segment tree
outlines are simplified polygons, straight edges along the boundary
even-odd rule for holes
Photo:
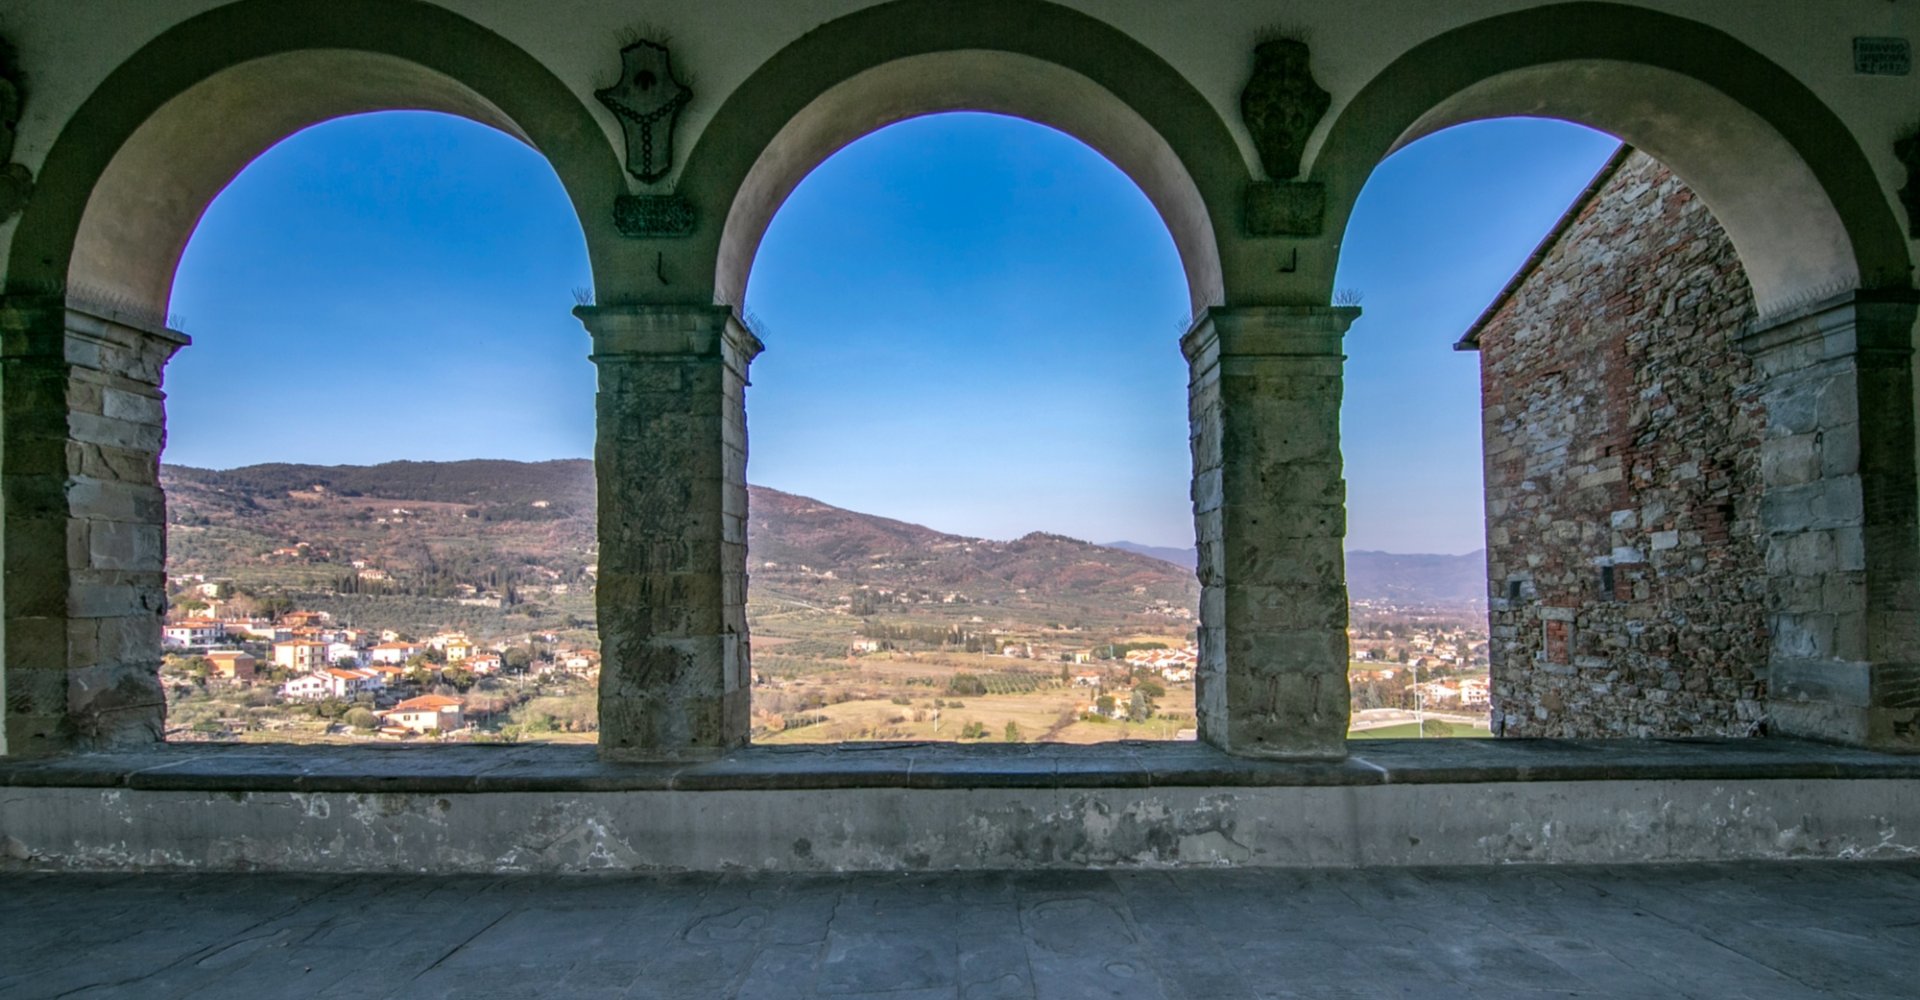
[[[1004,738],[1006,742],[1013,743],[1017,743],[1022,742],[1023,738],[1021,730],[1017,722],[1010,720],[1006,723],[1004,731]]]
[[[1099,714],[1110,717],[1114,714],[1116,703],[1114,697],[1108,694],[1103,694],[1097,697],[1095,704]]]
[[[983,696],[988,693],[984,681],[974,674],[968,673],[958,673],[951,678],[948,685],[950,693],[958,695]]]
[[[1155,700],[1165,697],[1166,691],[1163,685],[1156,680],[1148,679],[1139,682],[1136,689],[1138,691],[1149,699]]]
[[[511,647],[503,654],[503,663],[506,668],[517,673],[525,673],[531,666],[533,659],[532,651],[528,648],[522,647]]]
[[[369,733],[378,727],[378,717],[369,709],[362,707],[357,707],[346,711],[342,721],[357,730]]]

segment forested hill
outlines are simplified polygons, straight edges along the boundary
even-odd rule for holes
[[[548,579],[577,579],[595,560],[595,486],[591,460],[575,459],[529,463],[512,461],[396,462],[370,466],[267,464],[219,471],[168,465],[161,470],[170,503],[172,570],[224,575],[302,541],[318,553],[307,562],[346,566],[357,560],[404,578],[428,572],[443,578],[534,572]],[[967,538],[762,487],[750,489],[750,556],[756,576],[798,584],[796,573],[831,574],[840,582],[933,592],[977,592],[999,599],[1024,590],[1033,601],[1060,599],[1082,604],[1145,598],[1193,607],[1199,598],[1189,550],[1155,549],[1123,542],[1104,546],[1039,532],[1009,542]],[[1347,554],[1350,593],[1355,599],[1420,604],[1465,604],[1485,601],[1484,553],[1420,556],[1356,550]]]
[[[335,568],[342,577],[370,568],[390,574],[395,587],[431,577],[435,593],[464,582],[495,587],[534,579],[576,581],[596,561],[594,469],[587,459],[528,463],[479,459],[459,462],[398,462],[372,466],[260,465],[221,471],[163,466],[171,529],[170,571],[224,576],[285,560],[309,567],[306,579],[320,579],[322,568]],[[750,560],[756,579],[805,598],[867,586],[944,598],[949,594],[995,601],[1094,607],[1111,602],[1133,607],[1160,599],[1187,608],[1197,605],[1198,587],[1192,572],[1160,560],[1055,535],[1037,533],[1006,542],[968,538],[756,486],[750,493]],[[284,551],[305,543],[297,556]]]
[[[503,460],[472,460],[448,462],[399,461],[369,466],[325,466],[277,463],[256,465],[227,470],[210,470],[170,465],[163,467],[163,479],[170,489],[182,483],[239,496],[269,496],[312,491],[315,485],[342,497],[365,497],[465,504],[479,507],[523,505],[541,501],[568,510],[591,513],[596,498],[592,461],[585,459],[568,459],[529,463]]]
[[[1457,606],[1483,604],[1487,596],[1485,550],[1458,555],[1432,554],[1403,554],[1369,550],[1352,550],[1345,553],[1350,599],[1412,605]],[[1150,546],[1121,540],[1108,546],[1157,558],[1184,567],[1193,567],[1198,559],[1194,549]]]

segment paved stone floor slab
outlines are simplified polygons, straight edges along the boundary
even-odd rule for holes
[[[1920,863],[1776,864],[1442,869],[1096,871],[758,876],[567,877],[11,874],[0,876],[0,997],[384,998],[823,998],[885,1000],[1353,998],[1657,998],[1920,997]]]

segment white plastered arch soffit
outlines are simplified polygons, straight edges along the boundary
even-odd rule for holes
[[[400,57],[360,51],[315,49],[290,52],[250,60],[210,76],[168,101],[130,135],[95,183],[76,232],[68,276],[69,290],[81,297],[164,317],[177,264],[206,207],[258,155],[291,135],[320,122],[357,114],[393,110],[439,111],[489,125],[532,145],[520,128],[496,106],[453,79]]]
[[[1557,62],[1502,73],[1465,88],[1421,117],[1395,142],[1394,150],[1454,125],[1500,117],[1538,117],[1564,120],[1606,131],[1662,161],[1699,195],[1730,237],[1750,278],[1760,316],[1766,318],[1861,287],[1861,273],[1850,236],[1836,207],[1806,162],[1784,137],[1756,113],[1708,84],[1674,71],[1628,62],[1595,59]]]

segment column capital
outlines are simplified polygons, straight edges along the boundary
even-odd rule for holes
[[[1910,333],[1916,309],[1920,307],[1920,294],[1908,288],[1877,291],[1850,291],[1771,316],[1754,320],[1738,337],[1738,346],[1764,367],[1776,369],[1866,354],[1909,356],[1913,352]]]
[[[735,362],[742,369],[765,349],[761,341],[748,329],[729,305],[632,304],[576,307],[573,312],[594,339],[591,359],[597,363],[613,360],[684,360],[701,358]]]
[[[1201,311],[1181,340],[1182,351],[1191,363],[1199,363],[1208,353],[1223,356],[1251,356],[1342,357],[1344,335],[1361,313],[1360,307],[1301,306],[1213,307]]]
[[[137,317],[85,307],[58,296],[8,296],[0,306],[0,358],[63,361],[83,367],[137,376],[149,370],[157,382],[158,368],[178,350],[192,342],[186,334],[162,325],[150,324]]]

